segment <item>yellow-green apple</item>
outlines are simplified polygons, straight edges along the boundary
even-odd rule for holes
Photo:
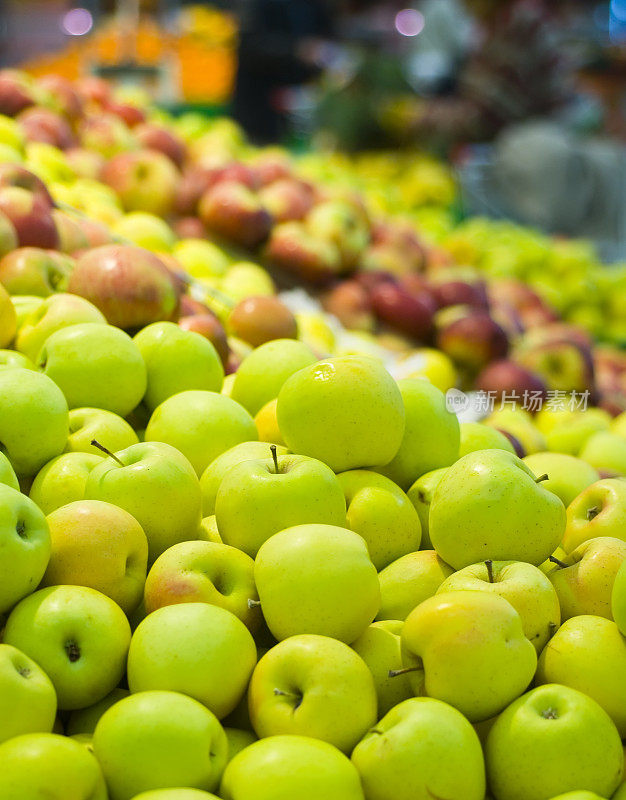
[[[613,619],[624,636],[626,629],[626,567],[623,562],[618,570],[613,584],[611,600],[611,610]]]
[[[85,407],[101,408],[123,416],[129,414],[140,402],[146,390],[146,367],[138,347],[125,332],[111,325],[88,323],[70,325],[53,333],[45,341],[37,357],[37,367],[55,382],[63,392],[70,408]]]
[[[594,792],[589,792],[585,790],[576,790],[571,792],[567,792],[551,799],[552,800],[605,800]],[[613,795],[614,800],[619,796]]]
[[[442,392],[446,392],[457,384],[458,378],[454,364],[445,354],[433,348],[418,348],[405,357],[401,359],[394,369],[395,377],[420,377],[428,380]]]
[[[18,240],[15,228],[6,214],[0,212],[0,258],[18,247]]]
[[[142,598],[147,569],[148,545],[145,534],[136,519],[123,509],[106,502],[94,500],[84,500],[71,503],[52,512],[48,517],[52,547],[50,559],[41,586],[75,585],[88,586],[101,592],[116,602],[126,614],[130,614],[139,604]]]
[[[36,589],[45,571],[50,556],[51,546],[49,527],[44,515],[33,501],[15,489],[0,483],[0,544],[2,551],[2,558],[0,562],[0,613],[7,612],[20,600]]]
[[[279,429],[277,419],[277,397],[264,405],[257,413],[254,418],[259,437],[259,441],[264,442],[280,444],[285,444]]]
[[[115,235],[136,245],[160,253],[168,253],[172,250],[177,238],[170,226],[161,218],[153,214],[142,211],[134,211],[124,215],[112,225],[112,230]]]
[[[390,564],[378,574],[381,594],[381,604],[376,620],[399,620],[404,621],[411,611],[426,599],[433,596],[443,581],[453,573],[453,569],[440,558],[434,550],[423,550],[418,552],[406,554]]]
[[[52,109],[36,105],[21,112],[17,120],[27,141],[32,142],[46,143],[62,150],[75,144],[73,132],[68,120]]]
[[[130,626],[121,608],[109,598],[94,589],[81,586],[58,586],[39,590],[22,600],[12,611],[7,621],[4,637],[5,643],[13,645],[37,662],[48,675],[56,690],[59,708],[69,710],[86,707],[100,700],[118,684],[123,675],[130,638]]]
[[[264,250],[265,259],[274,267],[309,283],[318,284],[325,284],[342,272],[341,251],[335,243],[313,235],[302,221],[290,221],[275,225],[272,229],[268,242]]]
[[[109,159],[117,153],[135,149],[137,145],[131,131],[121,118],[112,113],[105,113],[101,111],[99,113],[86,116],[81,122],[78,130],[82,148],[95,152]]]
[[[0,186],[0,211],[10,220],[15,230],[20,248],[31,247],[55,250],[59,244],[59,237],[50,206],[39,194],[18,186]],[[35,293],[28,290],[19,293]],[[15,291],[7,286],[10,292]]]
[[[18,477],[34,475],[41,467],[64,450],[68,436],[68,409],[66,400],[60,388],[48,377],[29,369],[16,368],[0,370],[0,447],[9,459]]]
[[[557,419],[552,427],[546,434],[546,439],[549,450],[578,456],[588,439],[599,432],[609,432],[611,422],[602,416],[592,414],[589,410],[568,415],[561,420]]]
[[[144,328],[135,336],[134,340],[144,360],[147,370],[147,386],[144,401],[150,412],[171,396],[187,390],[205,390],[219,393],[223,383],[224,371],[219,355],[209,340],[197,333],[184,330],[172,322],[157,322]]]
[[[56,331],[69,326],[82,323],[107,323],[101,312],[87,300],[78,296],[64,293],[58,293],[47,298],[22,321],[16,341],[16,349],[28,356],[31,360],[35,360],[41,348],[49,336]]]
[[[97,724],[93,739],[93,749],[106,779],[111,800],[130,800],[142,791],[182,786],[210,791],[217,787],[227,759],[227,743],[226,736],[217,718],[201,703],[180,693],[167,691],[145,691],[123,699],[107,710]]]
[[[336,472],[365,467],[386,465],[395,456],[401,444],[405,426],[405,412],[401,393],[396,383],[381,363],[368,357],[347,356],[322,361],[300,370],[288,378],[278,394],[277,417],[283,438],[291,450],[320,459]]]
[[[435,490],[440,481],[443,477],[447,468],[444,467],[424,474],[408,489],[407,494],[409,499],[413,504],[418,514],[420,520],[422,533],[421,542],[422,549],[427,549],[432,548],[429,529],[429,517],[430,505]]]
[[[330,468],[316,459],[298,455],[276,456],[262,460],[246,461],[229,468],[220,484],[215,501],[215,513],[218,530],[224,543],[236,547],[254,558],[261,546],[273,535],[287,528],[312,523],[344,527],[346,520],[346,505],[342,485]]]
[[[231,180],[224,180],[207,189],[200,199],[198,207],[198,215],[209,231],[219,237],[248,249],[254,249],[266,239],[271,229],[272,223],[271,215],[261,202],[259,196],[244,184]]]
[[[302,219],[310,210],[314,201],[315,193],[310,184],[296,178],[286,177],[275,180],[260,190],[259,195],[260,202],[268,209],[274,220],[281,222]]]
[[[40,296],[17,294],[15,294],[10,297],[15,310],[17,319],[17,329],[19,329],[29,315],[43,304],[45,298]]]
[[[256,439],[257,433],[253,419],[243,407],[231,399],[215,392],[199,390],[182,391],[167,399],[154,410],[146,429],[145,441],[165,442],[175,447],[188,458],[199,477],[214,459],[237,444]]]
[[[626,559],[626,541],[610,537],[598,537],[584,542],[567,555],[563,557],[549,576],[558,596],[563,620],[580,615],[596,615],[611,619],[611,595],[616,575],[622,564]]]
[[[597,703],[580,692],[566,686],[553,684],[538,687],[521,696],[500,714],[488,735],[485,750],[488,782],[494,795],[499,800],[543,800],[571,790],[584,789],[597,792],[602,797],[610,797],[621,781],[624,757],[618,732],[608,716]]]
[[[378,702],[378,717],[382,717],[392,708],[413,695],[407,674],[391,678],[389,674],[391,670],[400,670],[402,666],[400,636],[403,623],[399,620],[387,620],[372,623],[351,646],[363,660],[373,675]]]
[[[17,351],[5,349],[0,349],[0,370],[19,368],[35,370],[35,366],[33,362],[25,356]]]
[[[18,491],[20,490],[19,482],[11,464],[7,457],[0,450],[0,484],[2,484]]]
[[[477,451],[462,458],[449,468],[437,487],[430,506],[429,523],[431,541],[440,556],[456,569],[487,559],[502,561],[525,561],[539,566],[559,545],[565,531],[566,514],[564,505],[558,497],[546,489],[526,465],[513,454],[496,449]]]
[[[370,470],[352,470],[339,474],[338,479],[344,493],[347,507],[346,521],[345,526],[361,535],[366,542],[371,560],[377,570],[381,570],[399,557],[418,550],[421,539],[421,525],[417,512],[409,499],[396,483],[384,476]]]
[[[214,314],[207,311],[206,313],[193,314],[179,317],[178,325],[184,330],[195,332],[210,341],[216,350],[224,367],[228,364],[230,350],[225,330],[222,324]],[[221,390],[224,391],[224,384]]]
[[[256,441],[241,442],[222,453],[209,464],[202,474],[200,481],[202,492],[202,507],[204,516],[215,514],[215,501],[219,487],[228,470],[232,467],[245,461],[263,459],[267,458],[270,452],[268,443]],[[287,454],[287,448],[277,445],[277,456],[283,456]]]
[[[523,460],[536,476],[548,475],[547,479],[543,482],[543,486],[551,491],[560,498],[566,507],[585,489],[593,483],[599,480],[600,476],[596,469],[582,459],[563,453],[539,452],[526,456]]]
[[[236,305],[228,316],[227,327],[230,333],[253,347],[257,347],[270,341],[282,339],[296,339],[298,334],[298,328],[295,316],[284,303],[274,296],[250,296],[243,299]],[[222,291],[224,291],[224,286],[222,281]]]
[[[83,407],[71,409],[69,413],[69,435],[66,447],[66,452],[82,452],[102,455],[102,451],[90,443],[95,440],[108,450],[113,452],[124,449],[139,442],[139,440],[136,433],[128,422],[117,414],[103,409]]]
[[[258,599],[254,578],[254,562],[248,555],[229,545],[207,541],[188,541],[174,545],[168,549],[155,561],[146,580],[144,596],[146,610],[149,614],[162,607],[178,603],[206,603],[224,608],[234,614],[253,632],[260,625],[260,610],[248,601]]]
[[[52,731],[56,715],[57,703],[55,690],[49,678],[35,662],[17,649],[7,644],[0,644],[0,743],[17,736],[30,733],[48,733]]]
[[[601,432],[593,435],[585,442],[580,452],[580,458],[607,476],[626,476],[626,439],[618,434],[609,432]]]
[[[391,462],[378,470],[406,490],[422,475],[433,470],[449,466],[458,458],[460,438],[458,417],[446,408],[445,395],[427,381],[417,378],[406,378],[398,381],[405,409],[405,432],[399,449]]]
[[[626,641],[614,621],[591,615],[580,615],[564,622],[544,650],[539,660],[536,679],[538,683],[559,683],[582,692],[597,702],[612,719],[622,737],[626,736],[626,686],[623,680],[626,668]]]
[[[119,701],[129,695],[129,690],[116,687],[101,700],[91,706],[85,708],[72,711],[67,719],[65,726],[65,732],[67,736],[74,736],[83,734],[92,735],[99,720],[106,710],[107,710]]]
[[[172,209],[179,176],[178,170],[164,154],[150,150],[142,150],[137,152],[124,152],[114,156],[106,162],[101,174],[102,180],[117,192],[125,211],[142,211],[164,218]]]
[[[70,255],[89,247],[89,242],[86,232],[83,230],[82,221],[73,214],[59,209],[53,209],[52,214],[59,239],[59,251]]]
[[[158,256],[145,249],[131,245],[110,244],[92,248],[83,253],[77,261],[68,285],[68,291],[86,298],[100,309],[110,324],[126,329],[135,329],[159,320],[171,320],[177,316],[179,292],[172,275]]]
[[[30,489],[29,496],[46,515],[60,507],[84,498],[86,481],[91,470],[104,460],[101,456],[89,453],[76,452],[63,454],[49,461],[37,474]]]
[[[221,782],[220,795],[225,800],[294,800],[318,800],[322,797],[328,800],[365,800],[358,773],[345,755],[328,743],[305,736],[270,736],[252,744],[236,756],[227,766]]]
[[[323,740],[348,753],[377,719],[377,697],[373,676],[364,661],[348,645],[328,637],[313,635],[293,636],[276,645],[261,658],[252,675],[248,695],[250,717],[255,731],[260,738],[291,734],[307,736]]]
[[[13,340],[17,331],[17,316],[15,308],[8,293],[0,282],[0,348],[6,348]]]
[[[224,728],[228,742],[228,761],[232,760],[237,754],[256,741],[257,741],[257,737],[253,732],[236,728],[228,727]]]
[[[539,375],[551,390],[572,391],[584,391],[594,384],[594,370],[590,339],[581,329],[559,323],[529,328],[516,344],[515,361]]]
[[[547,448],[545,437],[533,423],[531,416],[527,411],[521,408],[509,408],[505,407],[494,411],[486,421],[488,425],[497,429],[510,439],[519,443],[523,454],[527,455],[540,452],[544,452]]]
[[[366,797],[370,800],[428,800],[435,798],[462,798],[466,800],[483,800],[485,793],[485,766],[480,742],[470,723],[453,707],[436,699],[422,697],[405,700],[385,714],[355,747],[351,759],[359,772]]]
[[[170,690],[189,695],[202,703],[220,719],[232,711],[244,694],[256,663],[256,647],[250,632],[236,616],[223,608],[203,602],[199,603],[188,602],[162,607],[149,614],[139,625],[132,636],[127,669],[129,687],[132,693],[154,690]]]
[[[99,765],[93,754],[82,744],[64,736],[50,733],[29,733],[9,740],[0,745],[0,761],[3,767],[0,773],[0,796],[8,798],[44,798],[53,800],[108,800],[107,788]]]
[[[202,518],[198,532],[198,540],[216,543],[223,543],[217,527],[217,522],[214,514]]]
[[[85,487],[85,499],[106,501],[126,510],[139,522],[148,538],[150,564],[162,553],[175,543],[196,539],[201,517],[201,497],[199,483],[191,465],[181,453],[169,445],[159,442],[140,442],[105,459],[90,472]]]
[[[140,793],[132,800],[219,800],[216,795],[198,789],[178,788],[158,789]]]
[[[561,622],[561,614],[559,604],[560,596],[546,575],[533,565],[523,562],[494,562],[488,561],[466,567],[447,578],[438,589],[438,593],[457,591],[484,591],[494,593],[508,600],[520,616],[525,635],[539,654]]]
[[[247,261],[238,261],[232,265],[220,283],[220,289],[225,294],[235,303],[239,303],[247,298],[272,297],[276,292],[276,287],[269,273],[258,264]],[[250,335],[254,335],[255,328],[260,328],[268,334],[275,334],[269,338],[281,338],[271,320],[265,321],[259,318],[263,308],[268,308],[262,302],[258,301],[246,307],[249,324],[253,326],[249,330]],[[285,330],[288,325],[289,337],[293,329],[293,324],[290,315],[285,313],[286,305],[273,303],[268,307],[281,311],[281,329]],[[263,328],[263,324],[267,324],[268,328]]]
[[[214,243],[200,238],[184,238],[175,244],[172,251],[175,257],[185,271],[194,277],[220,277],[226,273],[230,264],[230,259],[223,250]]]
[[[498,449],[513,453],[515,449],[508,438],[500,431],[482,423],[474,422],[464,422],[460,424],[460,438],[459,457],[462,457],[472,452],[489,449]]]
[[[310,348],[303,343],[290,339],[279,339],[264,343],[245,357],[235,374],[231,397],[245,407],[251,415],[256,415],[266,403],[276,398],[286,379],[299,370],[314,363],[316,359]]]
[[[408,615],[402,631],[402,659],[415,695],[423,694],[446,702],[458,709],[472,722],[482,721],[498,714],[526,688],[534,675],[537,662],[536,650],[524,634],[520,616],[509,602],[497,594],[480,591],[464,590],[438,594],[424,601]]]
[[[264,617],[270,630],[277,640],[281,640],[297,634],[318,634],[332,637],[348,643],[354,641],[374,619],[380,607],[380,589],[376,570],[370,559],[365,541],[358,534],[343,528],[328,525],[308,524],[289,528],[274,535],[261,546],[255,561],[255,580]]]
[[[604,479],[593,484],[586,489],[567,507],[567,524],[562,545],[564,550],[569,553],[576,549],[581,543],[590,539],[607,536],[626,540],[626,482],[619,479]]]
[[[324,200],[315,205],[306,218],[306,225],[309,232],[316,238],[332,242],[339,248],[344,267],[349,268],[355,265],[361,253],[370,241],[369,221],[363,208],[351,199],[337,197]]]

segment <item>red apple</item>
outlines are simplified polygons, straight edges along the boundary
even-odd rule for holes
[[[433,331],[434,314],[437,308],[428,293],[420,296],[410,293],[407,289],[395,282],[389,281],[384,281],[375,286],[370,292],[370,298],[374,311],[380,320],[386,323],[395,330],[423,342],[429,339]]]
[[[46,250],[34,247],[20,247],[5,255],[0,261],[0,281],[10,294],[19,294],[46,297],[56,292],[62,292],[66,291],[75,262],[71,257],[52,250]]]
[[[372,231],[372,243],[376,245],[387,246],[394,250],[401,252],[404,258],[414,270],[421,270],[425,263],[425,248],[411,224],[400,222],[384,221],[374,225]]]
[[[258,195],[259,199],[278,223],[292,220],[299,220],[305,217],[312,207],[314,200],[313,192],[308,183],[292,178],[283,178],[272,183],[261,189]]]
[[[148,150],[137,152],[127,152],[116,155],[106,163],[101,176],[104,181],[116,191],[126,211],[143,211],[164,217],[168,215],[172,208],[180,174],[170,160],[160,152]]]
[[[37,196],[37,198],[50,208],[54,207],[54,202],[47,188],[41,179],[33,173],[20,165],[14,164],[0,164],[0,189],[4,187],[16,187],[27,190]]]
[[[74,85],[78,93],[85,101],[90,101],[102,106],[111,96],[111,84],[104,79],[93,76],[90,76],[77,80]]]
[[[10,219],[4,214],[0,212],[0,258],[18,247],[18,240],[16,231]]]
[[[322,298],[323,305],[325,310],[337,317],[343,326],[350,330],[356,330],[373,331],[375,324],[375,317],[373,313],[372,303],[366,289],[355,280],[347,280],[337,285]]]
[[[58,248],[62,253],[72,254],[89,247],[89,240],[85,231],[81,220],[67,212],[59,209],[53,209],[51,213],[53,217],[57,231],[59,242]]]
[[[0,209],[9,219],[14,226],[20,247],[29,246],[54,249],[60,244],[56,226],[51,212],[51,208],[42,196],[16,186],[6,186],[0,189]]]
[[[476,389],[488,392],[495,392],[499,395],[506,394],[510,395],[514,393],[522,398],[525,392],[536,393],[544,400],[547,390],[545,382],[536,374],[511,360],[505,359],[493,362],[484,368],[476,379]]]
[[[85,252],[78,260],[68,286],[68,291],[86,298],[100,309],[110,324],[126,329],[135,329],[160,320],[173,320],[177,318],[178,308],[178,293],[173,279],[168,269],[156,255],[142,248],[128,245],[105,245]]]
[[[198,313],[180,317],[178,324],[182,329],[192,331],[200,334],[210,341],[214,346],[224,366],[227,367],[230,352],[224,328],[215,315],[207,311],[204,313]]]
[[[202,196],[215,182],[215,169],[192,166],[185,170],[182,175],[177,186],[174,204],[176,213],[182,216],[192,216],[197,213],[198,204]]]
[[[26,84],[22,77],[17,71],[11,70],[2,70],[0,73],[0,114],[13,117],[26,108],[34,104],[34,100],[30,89]]]
[[[135,133],[136,137],[140,144],[149,149],[159,151],[172,160],[177,167],[181,168],[187,156],[187,148],[185,142],[175,134],[166,128],[152,123],[145,123],[137,126]]]
[[[408,254],[399,247],[384,242],[370,244],[361,254],[359,260],[359,268],[364,271],[385,272],[401,278],[412,274],[414,268],[412,260]]]
[[[56,109],[66,117],[71,120],[76,120],[82,116],[84,108],[84,104],[82,99],[73,82],[59,75],[52,74],[41,77],[38,82],[39,86],[45,90],[51,98]]]
[[[288,338],[293,339],[297,338],[297,323],[293,314],[278,298],[271,296],[248,297],[239,303],[231,312],[228,319],[228,327],[233,335],[255,347],[274,339]]]
[[[112,235],[108,227],[99,221],[93,220],[86,217],[81,217],[81,226],[86,237],[87,241],[87,248],[94,248],[106,244],[112,243],[113,239]]]
[[[440,308],[455,305],[466,305],[485,310],[488,308],[488,300],[485,282],[479,281],[472,283],[461,280],[445,280],[447,281],[432,284],[432,290],[435,298]]]
[[[286,155],[279,153],[267,152],[261,154],[252,161],[251,166],[255,174],[258,185],[263,187],[282,179],[289,178],[293,175],[289,160]]]
[[[191,216],[187,216],[175,220],[172,227],[176,235],[181,239],[193,238],[194,239],[203,239],[207,238],[207,232],[201,220],[196,217]]]
[[[464,369],[472,373],[478,372],[493,360],[504,359],[508,353],[509,345],[508,337],[502,327],[498,324],[486,313],[478,311],[472,311],[471,313],[461,316],[443,327],[439,332],[437,338],[438,347]]]
[[[81,147],[72,147],[66,151],[65,155],[70,165],[79,176],[97,181],[106,160],[100,153]]]
[[[118,153],[136,149],[137,145],[135,138],[126,124],[118,117],[111,114],[101,113],[85,117],[78,127],[80,143],[82,147],[98,153],[106,158],[110,158]]]
[[[127,103],[120,102],[106,98],[103,103],[103,107],[106,111],[122,120],[130,129],[146,121],[146,113],[141,109]]]
[[[257,247],[268,237],[272,224],[272,219],[269,213],[262,205],[257,195],[244,185],[236,182],[226,181],[218,183],[206,191],[199,202],[199,215],[209,231],[226,240],[250,249]]]
[[[46,108],[35,106],[22,111],[17,119],[23,134],[28,141],[46,143],[64,150],[75,144],[75,138],[72,130],[66,119],[56,112]]]
[[[527,331],[517,344],[515,350],[515,360],[526,368],[538,373],[551,390],[583,392],[587,390],[594,393],[595,387],[592,344],[587,334],[580,329],[560,323],[556,323],[544,327]]]
[[[307,282],[319,285],[326,284],[340,273],[342,268],[341,256],[338,247],[332,242],[314,237],[302,222],[288,222],[276,225],[272,230],[269,241],[265,249],[265,258],[275,267],[290,273]]]

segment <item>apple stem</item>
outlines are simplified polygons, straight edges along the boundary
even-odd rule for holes
[[[600,512],[600,508],[596,506],[593,507],[588,509],[587,512],[587,520],[590,521],[594,519]]]
[[[548,626],[549,630],[549,638],[551,639],[554,635],[558,629],[559,626],[555,623],[554,622],[550,622]]]
[[[389,670],[388,677],[392,678],[396,677],[413,672],[419,671],[423,668],[420,666],[413,667],[408,667],[400,669],[394,670]]]
[[[549,480],[549,476],[548,474],[544,474],[542,475],[536,479],[536,483],[540,483],[544,481]]]
[[[557,558],[553,556],[550,556],[548,560],[562,568],[567,568],[568,566],[566,563]]]
[[[277,449],[276,445],[272,444],[270,447],[275,468],[275,473],[278,474],[279,472],[279,467],[277,455]]]
[[[253,609],[261,606],[261,602],[259,600],[249,599],[248,598],[247,604],[249,609],[251,610]]]
[[[489,581],[490,583],[494,583],[493,565],[493,561],[490,559],[485,561],[485,564],[487,568],[488,575]]]
[[[274,688],[273,692],[275,696],[281,696],[290,698],[295,700],[294,711],[298,709],[302,703],[303,699],[302,695],[287,691],[282,690],[277,688]]]
[[[91,445],[97,448],[103,452],[108,456],[112,458],[119,464],[124,468],[125,465],[116,455],[100,443],[95,439],[91,440]]]

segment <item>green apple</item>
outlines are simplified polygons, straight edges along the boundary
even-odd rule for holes
[[[252,418],[244,408],[232,399],[211,391],[192,390],[181,392],[167,399],[156,408],[149,421],[145,437],[146,441],[164,442],[175,447],[188,458],[199,477],[214,459],[237,444],[257,439],[257,432]]]
[[[45,464],[64,450],[68,436],[68,408],[64,395],[56,384],[49,378],[29,369],[0,369],[0,448],[8,458],[18,476],[32,476]]]
[[[421,697],[404,700],[389,711],[357,745],[352,754],[352,761],[359,772],[366,797],[370,800],[431,800],[435,798],[462,798],[466,800],[483,800],[485,793],[485,766],[480,742],[470,723],[453,707],[436,699]]]
[[[102,456],[88,453],[74,452],[60,455],[48,462],[37,474],[32,484],[29,496],[46,515],[57,509],[70,503],[84,498],[86,481],[91,471],[104,460]]]
[[[76,585],[87,586],[97,590],[116,602],[126,614],[132,613],[141,601],[147,570],[148,544],[145,533],[135,518],[125,510],[109,503],[95,500],[84,500],[71,503],[52,512],[48,517],[52,547],[50,559],[41,586]]]
[[[612,795],[612,800],[626,800],[626,783],[622,783],[614,795]]]
[[[19,329],[30,314],[43,304],[45,297],[33,295],[13,294],[10,298],[15,309],[17,320],[17,329]]]
[[[571,790],[584,789],[596,792],[602,797],[609,797],[620,783],[624,759],[619,734],[607,714],[589,697],[566,686],[547,685],[538,687],[518,698],[499,716],[488,735],[485,749],[488,782],[497,800],[543,800]]]
[[[151,412],[164,401],[174,395],[187,390],[205,390],[213,392],[220,392],[224,377],[223,365],[213,345],[208,339],[196,332],[184,330],[173,322],[156,322],[142,329],[134,338],[147,367],[147,388],[143,401]]]
[[[600,479],[599,473],[591,465],[579,458],[561,453],[539,452],[526,456],[523,460],[536,476],[548,475],[547,479],[543,482],[543,486],[558,496],[566,507],[586,488]]]
[[[377,719],[377,697],[373,676],[364,661],[348,645],[328,637],[313,635],[292,636],[276,645],[261,658],[252,675],[248,693],[250,717],[255,731],[260,738],[291,734],[307,736],[323,740],[348,753]]]
[[[277,339],[261,345],[244,358],[235,375],[231,393],[231,397],[247,409],[252,416],[256,415],[265,404],[277,398],[280,390],[287,379],[296,372],[315,363],[316,359],[311,349],[304,343],[290,339]]]
[[[460,438],[459,457],[462,457],[472,452],[489,449],[495,449],[504,450],[511,453],[515,452],[514,448],[510,441],[503,433],[485,424],[476,422],[464,422],[460,424]]]
[[[422,532],[421,545],[422,549],[432,549],[432,544],[430,539],[429,522],[430,505],[435,490],[441,480],[445,474],[447,468],[441,468],[427,473],[421,476],[407,491],[407,495],[413,504],[419,516],[421,525]]]
[[[598,537],[584,542],[562,559],[561,564],[557,564],[549,576],[558,596],[563,620],[580,615],[596,615],[611,619],[611,595],[616,576],[622,564],[626,559],[626,541],[609,537]]]
[[[274,535],[261,546],[255,561],[254,575],[264,617],[271,632],[278,641],[297,634],[317,634],[333,637],[347,643],[354,641],[374,619],[380,607],[380,590],[377,572],[370,559],[365,541],[358,534],[343,528],[328,525],[308,524],[289,528]]]
[[[520,408],[505,408],[497,409],[487,420],[486,424],[497,429],[502,432],[514,436],[518,441],[527,455],[545,451],[547,447],[545,438],[541,431],[533,424],[532,418],[528,412]]]
[[[57,706],[56,693],[50,679],[36,663],[19,650],[7,644],[0,644],[0,743],[17,736],[29,733],[51,733],[55,721]]]
[[[466,455],[450,467],[436,489],[431,503],[429,517],[430,535],[434,548],[443,559],[456,569],[488,559],[503,561],[525,561],[539,566],[560,544],[565,530],[566,514],[562,501],[545,488],[527,466],[513,454],[500,450],[482,450]]]
[[[533,565],[523,562],[508,562],[484,562],[466,567],[447,578],[438,589],[438,593],[457,591],[482,591],[494,593],[506,599],[520,615],[525,636],[534,646],[539,654],[561,622],[561,614],[558,593],[546,575]]]
[[[221,782],[220,795],[224,800],[316,800],[365,800],[358,773],[345,755],[325,742],[305,736],[284,735],[265,738],[251,745],[236,756],[227,766]]]
[[[285,444],[279,429],[277,419],[277,397],[264,405],[257,413],[254,418],[259,437],[259,441],[280,444]]]
[[[537,662],[536,650],[524,635],[521,618],[509,602],[495,593],[465,590],[438,594],[424,601],[408,615],[402,631],[402,659],[415,694],[422,694],[450,703],[472,722],[482,721],[499,713],[527,687],[533,677]]]
[[[250,731],[229,727],[224,727],[228,743],[228,761],[232,760],[237,754],[253,743],[258,740],[255,734]]]
[[[626,438],[626,410],[612,420],[611,427],[611,431],[621,436]]]
[[[91,444],[94,439],[108,450],[115,451],[124,449],[139,441],[136,433],[127,421],[118,415],[106,410],[94,408],[76,408],[69,411],[69,427],[70,433],[66,447],[66,451],[92,453],[102,455],[102,450]]]
[[[433,596],[444,580],[453,573],[453,569],[440,558],[434,550],[424,550],[406,555],[393,562],[379,573],[379,579],[381,595],[381,604],[376,620],[399,620],[404,621],[413,609],[426,599]]]
[[[550,800],[605,800],[594,792],[589,792],[585,790],[578,791],[568,792],[564,794],[561,794]],[[613,798],[617,797],[613,794]]]
[[[230,468],[223,477],[216,496],[215,513],[219,533],[224,543],[234,546],[253,557],[270,537],[282,530],[300,525],[317,523],[343,527],[346,523],[346,504],[341,484],[330,468],[316,459],[298,455],[272,456],[268,445],[268,457],[264,460],[245,461]]]
[[[91,752],[84,745],[64,736],[48,733],[30,733],[9,740],[0,745],[0,796],[12,800],[37,800],[42,797],[48,800],[108,800],[107,788],[99,765]]]
[[[191,465],[181,453],[169,445],[158,442],[140,442],[116,453],[114,457],[106,458],[92,470],[88,477],[85,488],[85,499],[106,501],[122,508],[134,516],[145,532],[149,546],[149,563],[153,562],[161,553],[175,543],[196,539],[201,517],[201,498],[199,482]]]
[[[133,798],[133,800],[219,800],[216,795],[198,789],[178,788],[168,789],[160,789],[143,792]]]
[[[227,759],[227,743],[226,736],[217,718],[202,704],[186,695],[168,691],[145,691],[123,699],[107,710],[98,722],[93,738],[93,749],[106,779],[111,800],[130,800],[143,791],[181,786],[212,791],[218,784]]]
[[[367,470],[352,470],[339,474],[338,479],[344,493],[347,506],[346,527],[361,535],[367,544],[371,560],[379,571],[401,556],[418,550],[421,542],[421,524],[415,508],[404,492],[392,481],[383,475]]]
[[[14,350],[0,349],[0,370],[19,368],[26,369],[35,370],[35,365],[28,357]]]
[[[378,717],[382,716],[399,703],[413,696],[408,676],[402,675],[395,677],[389,677],[390,670],[398,670],[402,668],[401,651],[401,641],[400,636],[403,623],[399,620],[386,620],[372,623],[351,646],[365,662],[373,676],[378,700]]]
[[[56,690],[59,708],[65,710],[83,708],[99,701],[115,687],[123,676],[130,637],[130,626],[122,610],[109,598],[94,589],[80,586],[57,586],[39,590],[24,599],[13,609],[6,623],[4,642],[15,646],[37,662],[48,675]]]
[[[567,523],[562,545],[567,554],[572,552],[583,542],[593,538],[610,537],[626,540],[626,481],[618,479],[604,479],[593,484],[581,493],[567,508]]]
[[[80,296],[64,293],[58,293],[44,299],[23,321],[19,329],[15,345],[16,349],[34,361],[48,337],[56,331],[75,324],[88,323],[106,324],[106,319],[96,306]]]
[[[626,567],[623,562],[618,570],[614,580],[611,598],[611,605],[612,617],[623,635],[626,633]]]
[[[192,276],[197,278],[208,277],[220,277],[227,272],[230,260],[223,250],[212,242],[203,239],[187,238],[176,243],[173,248],[173,254],[184,270]]]
[[[189,695],[202,703],[220,719],[232,711],[244,694],[256,662],[256,647],[250,632],[236,616],[223,608],[205,603],[183,603],[163,607],[150,614],[141,622],[132,636],[128,659],[128,681],[130,690],[134,693],[151,690],[170,690]]]
[[[398,381],[405,409],[405,427],[403,439],[399,449],[392,461],[378,470],[406,490],[420,477],[426,473],[451,465],[459,456],[460,432],[458,417],[447,409],[445,394],[428,382],[419,378],[406,378]]]
[[[213,515],[215,511],[215,501],[219,487],[227,471],[232,467],[244,461],[263,459],[267,458],[270,452],[268,443],[256,441],[251,441],[238,444],[223,453],[213,460],[203,472],[200,480],[202,493],[203,516]],[[288,452],[285,447],[277,445],[277,456],[283,456]]]
[[[230,267],[220,283],[220,288],[223,293],[231,298],[236,303],[249,297],[270,296],[275,295],[275,286],[268,272],[258,265],[250,262],[237,262]]]
[[[67,720],[65,727],[65,733],[69,736],[75,736],[83,734],[88,735],[92,735],[99,720],[106,710],[107,710],[119,701],[129,695],[129,690],[116,687],[101,700],[91,706],[71,712]]]
[[[58,330],[47,338],[37,357],[37,366],[59,386],[66,398],[70,408],[85,407],[101,408],[123,416],[127,415],[139,404],[146,390],[146,368],[139,350],[131,338],[123,331],[113,326],[90,323],[74,325]]]
[[[167,253],[171,251],[177,240],[175,233],[165,221],[156,215],[142,211],[133,211],[122,216],[112,227],[112,231],[115,235],[146,249],[158,252]]]
[[[34,502],[17,490],[0,483],[0,551],[2,555],[0,562],[0,614],[7,612],[19,601],[36,589],[47,567],[51,550],[51,543],[49,527],[44,515]]]
[[[177,603],[206,603],[226,609],[235,615],[253,632],[258,628],[261,620],[259,608],[249,605],[248,601],[258,599],[254,578],[254,562],[248,555],[235,548],[225,544],[205,541],[189,541],[173,545],[156,560],[148,574],[144,594],[146,610],[149,614],[162,607]]]
[[[223,542],[218,529],[215,514],[202,518],[198,532],[198,539],[204,541],[218,543],[222,544]]]
[[[380,362],[367,357],[346,356],[322,361],[300,370],[287,379],[278,395],[277,414],[278,423],[285,442],[292,451],[317,458],[327,464],[336,472],[359,468],[386,465],[395,456],[402,442],[405,423],[405,412],[401,393],[396,383]]]
[[[626,475],[626,439],[618,434],[609,432],[601,432],[593,435],[586,441],[580,452],[580,458],[595,468],[603,472],[621,476]]]
[[[565,453],[574,456],[578,456],[587,441],[595,434],[601,432],[606,432],[610,430],[610,421],[600,416],[590,413],[590,410],[569,415],[545,434],[548,449],[555,452]]]
[[[0,485],[4,485],[17,491],[20,489],[19,482],[11,464],[6,455],[0,451]]]
[[[559,683],[584,693],[597,702],[612,719],[622,737],[626,737],[626,684],[623,679],[626,668],[626,641],[613,621],[598,616],[582,615],[566,620],[542,652],[538,665],[537,683]]]
[[[4,115],[0,115],[0,142],[13,148],[18,151],[23,151],[25,144],[25,138],[18,122],[14,119]]]

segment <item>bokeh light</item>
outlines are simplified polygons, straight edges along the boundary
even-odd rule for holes
[[[69,10],[63,17],[61,26],[64,32],[73,36],[81,36],[90,32],[93,26],[93,18],[88,9],[79,7]]]
[[[407,8],[398,12],[395,19],[395,26],[397,31],[403,36],[414,37],[421,33],[424,28],[425,21],[424,15],[419,11],[411,8]]]

